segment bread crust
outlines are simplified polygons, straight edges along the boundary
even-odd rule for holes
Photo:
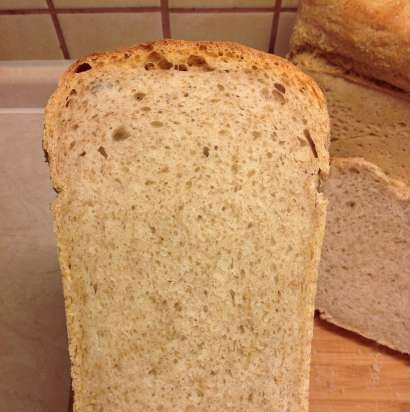
[[[304,51],[311,51],[315,54],[324,56],[331,62],[369,78],[380,80],[405,91],[410,93],[410,73],[408,69],[410,62],[410,3],[405,0],[388,0],[384,1],[362,0],[301,0],[298,12],[298,20],[291,41],[291,57]]]

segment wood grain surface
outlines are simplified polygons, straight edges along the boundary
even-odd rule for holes
[[[350,332],[349,332],[316,318],[312,354],[310,405],[310,412],[410,412],[410,356],[400,354]]]

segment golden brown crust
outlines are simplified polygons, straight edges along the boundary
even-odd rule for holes
[[[97,68],[101,67],[108,64],[119,64],[124,63],[128,60],[137,57],[142,58],[154,52],[163,53],[166,57],[179,59],[183,61],[193,55],[203,55],[213,63],[227,62],[229,60],[238,62],[243,61],[247,66],[254,65],[260,69],[270,69],[281,72],[288,71],[290,83],[298,87],[306,86],[311,97],[320,105],[324,105],[325,101],[324,96],[313,80],[302,72],[298,70],[288,61],[278,56],[267,53],[233,42],[205,41],[189,41],[169,39],[165,39],[147,43],[143,43],[132,47],[119,49],[109,52],[102,52],[89,55],[79,59],[69,67],[63,78],[62,82],[71,76],[76,74],[77,68],[83,64],[96,64]]]
[[[291,42],[291,56],[306,50],[312,50],[316,53],[324,56],[330,61],[365,76],[386,82],[405,91],[410,92],[410,73],[408,69],[410,62],[410,2],[403,0],[372,1],[366,0],[302,0],[299,8],[298,19]]]

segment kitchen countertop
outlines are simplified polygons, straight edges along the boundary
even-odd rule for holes
[[[63,300],[49,206],[55,194],[50,187],[48,172],[41,146],[43,106],[68,62],[9,62],[0,64],[0,217],[0,303],[0,363],[2,370],[0,376],[0,411],[27,412],[63,412],[67,411],[70,384]],[[410,357],[399,354],[316,318],[312,353],[311,390],[311,412],[410,412]]]

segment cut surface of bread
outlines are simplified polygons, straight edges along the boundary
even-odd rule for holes
[[[296,64],[315,79],[326,95],[331,121],[331,174],[323,189],[329,200],[326,231],[320,266],[316,307],[327,320],[402,352],[410,354],[410,118],[410,100],[408,94],[373,82],[341,67],[332,65],[329,61],[313,52],[295,53],[292,58]]]
[[[58,193],[53,209],[64,288],[72,370],[75,412],[184,411],[271,411],[306,412],[315,286],[327,203],[318,191],[320,175],[328,173],[328,117],[322,94],[312,80],[285,60],[235,44],[212,42],[187,42],[166,40],[111,53],[88,56],[73,65],[63,77],[46,110],[44,148],[48,155],[52,180]]]
[[[330,178],[324,186],[324,192],[329,199],[326,230],[319,275],[319,281],[316,300],[316,306],[324,318],[336,324],[361,334],[380,343],[405,353],[410,353],[410,239],[410,189],[400,182],[389,179],[378,167],[362,158],[332,158]]]

